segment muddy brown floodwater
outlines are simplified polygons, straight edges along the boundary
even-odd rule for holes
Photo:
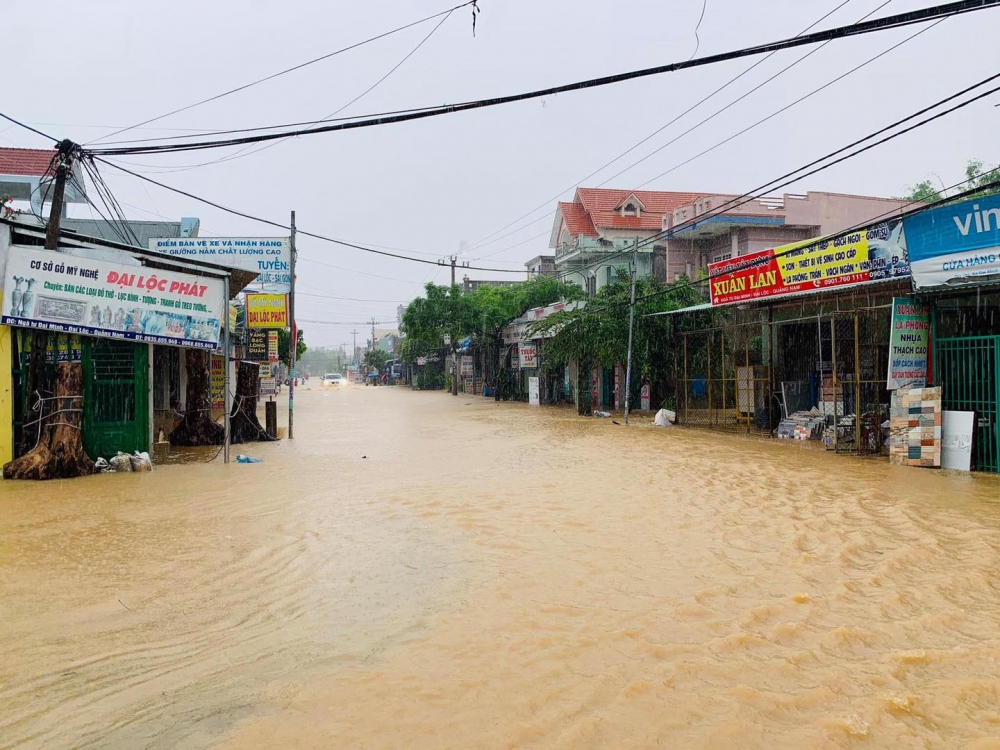
[[[570,412],[398,389],[306,390],[297,401],[296,441],[245,449],[264,460],[260,465],[166,465],[151,474],[107,476],[50,484],[0,483],[0,748],[841,748],[1000,747],[1000,481],[994,477],[950,475],[833,455],[802,446],[575,417]]]

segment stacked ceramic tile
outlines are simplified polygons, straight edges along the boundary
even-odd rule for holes
[[[941,431],[942,417],[941,388],[902,389],[892,392],[890,419],[890,462],[897,465],[941,467]]]

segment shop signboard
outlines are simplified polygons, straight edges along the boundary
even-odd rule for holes
[[[887,387],[890,390],[925,387],[927,381],[930,322],[929,307],[911,298],[894,298],[891,324]]]
[[[260,380],[259,396],[272,396],[276,394],[276,379],[272,377],[262,378]]]
[[[463,378],[474,376],[474,361],[472,356],[468,355],[463,355],[461,361],[461,374]]]
[[[529,343],[523,342],[518,345],[518,351],[519,365],[521,369],[532,369],[537,367],[537,345],[533,342]]]
[[[222,320],[228,311],[221,279],[88,259],[56,252],[22,247],[11,247],[4,280],[1,324],[64,333],[211,350],[218,348]]]
[[[272,363],[277,363],[279,358],[278,335],[278,330],[272,330],[267,332],[267,360]]]
[[[291,284],[291,254],[289,238],[154,238],[149,240],[149,251],[180,259],[200,261],[259,274],[249,289],[278,294],[289,293]]]
[[[822,290],[910,276],[910,267],[907,261],[907,242],[902,220],[895,219],[843,236],[799,242],[714,263],[709,265],[711,303],[715,306]]]
[[[947,286],[963,286],[1000,280],[1000,194],[970,200],[921,212],[905,219],[907,242],[913,276],[914,288],[919,289]]]
[[[220,414],[225,412],[225,384],[224,357],[220,355],[211,355],[211,379],[210,383],[211,399],[211,407],[214,414]]]
[[[640,394],[640,411],[650,411],[650,383],[643,383]]]
[[[528,377],[529,405],[540,405],[540,396],[539,377]]]
[[[246,356],[249,361],[262,362],[268,361],[268,336],[269,332],[264,330],[255,329],[248,331],[247,346]]]
[[[273,366],[269,363],[260,363],[258,374],[261,379],[269,378],[273,377]]]
[[[252,329],[267,329],[288,328],[287,295],[259,294],[246,294],[246,310],[247,328]]]

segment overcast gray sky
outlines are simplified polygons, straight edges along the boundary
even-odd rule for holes
[[[296,139],[222,163],[183,169],[231,154],[234,150],[122,158],[121,163],[167,183],[246,212],[284,222],[294,207],[301,228],[358,243],[388,247],[432,259],[466,249],[461,259],[513,269],[546,250],[555,195],[567,200],[580,180],[750,65],[752,60],[738,61],[535,101],[410,123]],[[0,11],[6,66],[1,109],[56,136],[88,141],[455,5],[457,0],[363,3],[299,0],[265,3],[252,0],[96,1],[92,2],[9,0]],[[362,114],[505,94],[689,58],[703,0],[482,0],[475,39],[468,7],[457,11],[397,72],[343,114]],[[950,19],[749,133],[644,187],[650,189],[742,193],[998,71],[1000,8]],[[384,75],[431,31],[431,22],[120,137],[176,136],[178,128],[230,128],[319,119],[340,108]],[[300,248],[298,318],[310,344],[336,346],[373,316],[394,326],[396,306],[416,296],[426,281],[445,281],[447,271],[303,238]],[[787,189],[789,193],[822,190],[892,196],[925,177],[955,184],[970,157],[996,164],[999,109],[989,99]],[[915,27],[832,43],[714,120],[608,183],[609,187],[632,189],[915,33]],[[699,55],[721,52],[797,34],[843,0],[707,0]],[[275,232],[107,169],[104,176],[132,218],[200,216],[203,235],[268,236]],[[755,86],[812,48],[781,52],[585,185],[595,186]],[[885,0],[851,0],[819,28],[855,22]],[[548,206],[520,224],[522,231],[477,249],[476,242],[547,200]],[[0,144],[46,148],[46,140],[0,124]],[[933,5],[932,0],[892,0],[877,16]]]

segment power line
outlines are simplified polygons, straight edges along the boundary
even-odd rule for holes
[[[711,218],[725,214],[776,189],[784,187],[863,153],[1000,91],[1000,86],[990,89],[865,146],[851,153],[844,153],[921,116],[1000,78],[1000,74],[995,74],[952,95],[919,110],[847,145],[717,206],[713,210],[697,216],[639,242],[639,247],[644,247],[664,239],[668,239],[684,229],[690,228]],[[600,260],[599,264],[603,264],[626,252],[621,251]],[[822,164],[838,156],[836,160]],[[566,273],[580,273],[575,270]]]
[[[433,36],[450,17],[453,11],[448,11],[425,37],[385,74],[361,93],[333,112],[320,120],[316,123],[327,122],[369,94],[396,72],[400,68]],[[159,173],[187,171],[193,169],[231,161],[258,153],[278,145],[285,140],[279,140],[261,146],[247,153],[248,150],[252,148],[252,144],[244,147],[234,153],[218,159],[198,164],[161,168]]]
[[[945,204],[981,193],[982,191],[1000,187],[1000,178],[984,185],[978,185],[957,194],[945,197],[933,202],[925,204],[911,211],[891,210],[850,228],[817,239],[807,244],[794,243],[796,247],[759,259],[750,259],[735,267],[729,266],[727,270],[714,273],[698,279],[673,284],[666,288],[643,296],[635,300],[636,304],[681,290],[704,285],[714,279],[739,271],[750,269],[795,252],[801,252],[852,234],[883,222],[886,218],[897,217],[902,220]],[[630,304],[630,302],[610,300],[607,304],[599,306],[589,304],[579,312],[582,314],[599,314],[612,308]],[[946,190],[968,183],[977,178],[969,178],[952,186]],[[919,201],[911,201],[905,205],[916,205]]]
[[[895,15],[729,52],[628,72],[517,94],[444,106],[422,112],[327,125],[309,129],[268,134],[218,141],[206,141],[182,144],[164,144],[113,149],[92,149],[91,153],[103,156],[201,150],[275,140],[291,136],[308,135],[379,126],[451,114],[469,110],[496,106],[568,92],[600,87],[637,79],[775,51],[897,28],[985,9],[1000,4],[1000,0],[961,0],[955,2]]]
[[[18,126],[31,132],[53,141],[54,142],[60,140],[39,130],[23,122],[17,120],[10,116],[0,112],[0,117],[1,117]]]
[[[473,245],[483,247],[515,234],[530,226],[554,215],[555,210],[521,227],[494,239],[490,238],[549,205],[564,193],[583,183],[606,169],[714,97],[775,55],[777,52],[771,52],[753,64],[650,134],[591,173],[509,224]],[[687,130],[625,169],[600,183],[599,187],[633,168],[721,114],[739,102],[758,91],[772,81],[827,44],[827,42],[784,68],[740,97]],[[795,36],[800,36],[816,26],[838,10],[848,4],[851,0],[845,0]],[[493,257],[519,245],[515,245],[479,257],[477,260]],[[859,20],[864,20],[892,1],[888,0],[880,6]]]
[[[89,143],[96,143],[119,134],[163,119],[225,97],[333,57],[387,37],[444,15],[449,15],[456,10],[473,5],[477,0],[470,0],[453,7],[372,37],[291,67],[213,96],[149,119],[98,138]]]
[[[99,157],[94,157],[95,160],[128,174],[167,190],[192,199],[233,215],[280,229],[284,231],[290,231],[290,226],[224,206],[218,203],[183,190],[170,186]],[[315,239],[377,255],[431,265],[439,265],[438,261],[412,257],[407,255],[380,250],[314,233],[297,228],[297,233]],[[463,266],[467,269],[492,272],[524,274],[523,270],[468,266]]]
[[[790,109],[796,105],[863,68],[918,36],[946,20],[942,18],[925,28],[920,30],[878,54],[872,57],[830,81],[815,89],[778,110],[753,123],[745,128],[687,159],[634,188],[636,190],[667,175],[724,145],[764,123],[772,119],[776,116]],[[580,273],[596,266],[604,265],[615,257],[627,254],[630,250],[626,249],[621,251],[614,256],[604,259],[566,273]],[[677,137],[629,167],[608,179],[608,181],[622,174],[677,140]],[[940,105],[940,103],[921,111],[909,117],[918,116],[923,113]],[[904,118],[904,120],[889,126],[882,132],[898,125],[910,118]],[[799,60],[793,63],[791,67],[815,52],[815,49]],[[962,94],[968,92],[968,89],[945,100],[945,102]],[[803,175],[793,180],[796,181],[807,175]],[[678,138],[691,131],[690,130],[681,134]],[[719,111],[721,112],[728,108],[728,106]],[[782,70],[776,75],[781,75]],[[768,80],[773,80],[775,76]],[[849,148],[857,144],[852,144]],[[791,184],[791,181],[785,184]]]

